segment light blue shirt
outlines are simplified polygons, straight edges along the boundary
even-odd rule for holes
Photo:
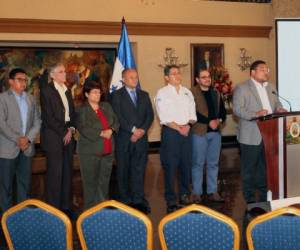
[[[24,136],[26,133],[27,115],[28,111],[27,96],[26,92],[24,92],[20,95],[19,95],[13,91],[12,91],[15,97],[20,111],[22,124],[22,131]]]
[[[137,96],[136,89],[131,89],[127,87],[125,87],[131,99],[135,106],[137,105]]]

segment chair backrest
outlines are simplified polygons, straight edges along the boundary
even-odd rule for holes
[[[102,249],[106,250],[109,249],[113,250],[116,249],[137,250],[141,249],[146,250],[151,250],[153,247],[153,233],[152,224],[148,217],[142,213],[117,201],[112,200],[110,201],[105,201],[94,207],[89,209],[79,216],[77,223],[77,230],[82,249],[85,250]]]
[[[4,233],[9,249],[23,250],[34,249],[41,249],[46,250],[51,249],[55,250],[62,249],[72,250],[72,226],[68,217],[61,211],[39,200],[29,199],[7,210],[3,215],[1,222]]]
[[[204,206],[194,204],[176,211],[166,216],[160,221],[159,228],[159,235],[161,246],[163,250],[167,249],[171,250],[184,249],[203,249],[220,250],[224,249],[229,250],[233,249],[238,250],[240,242],[240,233],[237,224],[230,218]]]
[[[287,250],[300,249],[300,210],[292,207],[288,207],[272,211],[263,215],[259,216],[251,221],[247,228],[246,234],[248,246],[249,250],[254,249],[264,250],[274,249]]]

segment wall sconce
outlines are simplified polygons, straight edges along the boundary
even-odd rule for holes
[[[244,48],[240,48],[240,61],[237,65],[239,66],[241,71],[243,71],[250,67],[252,62],[252,57],[247,55],[247,50]]]
[[[165,50],[165,54],[163,58],[164,59],[164,63],[160,64],[157,65],[160,67],[165,68],[167,66],[171,65],[175,65],[179,67],[184,67],[188,65],[189,64],[180,63],[178,56],[175,55],[175,49],[171,48],[166,48]]]

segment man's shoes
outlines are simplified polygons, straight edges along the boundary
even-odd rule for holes
[[[202,199],[200,195],[197,195],[193,194],[192,197],[192,203],[194,204],[198,204],[198,205],[202,203]]]
[[[186,206],[191,204],[191,202],[189,198],[189,195],[185,194],[181,196],[179,200],[179,204],[183,206]]]
[[[225,202],[224,198],[223,198],[216,192],[217,193],[208,194],[207,196],[207,200],[212,202],[223,203]]]

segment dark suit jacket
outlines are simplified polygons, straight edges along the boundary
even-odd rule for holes
[[[58,92],[54,86],[53,82],[40,89],[41,107],[41,116],[42,120],[41,133],[41,145],[43,150],[48,151],[55,151],[63,149],[63,139],[67,132],[68,127],[75,127],[75,113],[73,101],[70,89],[66,91],[66,96],[68,101],[69,107],[70,123],[68,124],[65,123],[65,111],[62,100]]]
[[[116,136],[116,150],[124,151],[128,151],[131,143],[130,138],[132,134],[132,129],[135,125],[136,128],[141,128],[145,130],[145,135],[136,142],[136,149],[142,151],[147,150],[148,147],[147,132],[151,125],[153,121],[154,117],[152,105],[149,96],[147,92],[137,89],[137,108],[133,103],[125,87],[123,87],[116,91],[112,95],[112,106],[119,120],[120,124],[119,131]]]
[[[99,136],[101,131],[103,128],[101,123],[96,113],[88,103],[85,103],[84,105],[76,109],[76,126],[79,132],[79,138],[77,144],[77,153],[82,154],[91,154],[95,155],[95,154],[100,156],[103,150],[103,139]],[[117,132],[119,128],[119,123],[117,117],[113,111],[111,106],[109,103],[101,102],[100,107],[108,121],[109,126],[113,131]]]
[[[203,59],[199,61],[198,66],[198,71],[201,70],[208,70],[206,63],[207,62]],[[213,67],[214,65],[213,61],[211,60],[209,60],[209,68]]]

